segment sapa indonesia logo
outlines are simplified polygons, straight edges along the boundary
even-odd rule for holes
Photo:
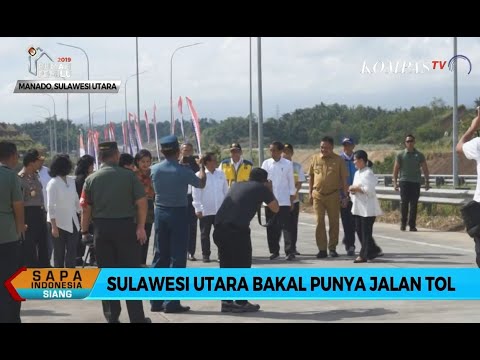
[[[472,70],[472,64],[468,57],[461,55],[456,55],[448,60],[415,61],[382,61],[370,62],[364,59],[361,70],[361,74],[376,74],[380,73],[387,74],[422,74],[435,71],[442,71],[446,70],[453,71],[460,61],[463,65],[458,69],[465,69],[467,74],[470,74]]]

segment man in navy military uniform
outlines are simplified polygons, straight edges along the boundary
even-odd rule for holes
[[[155,194],[155,253],[152,266],[156,268],[185,268],[187,260],[188,238],[188,226],[189,222],[187,192],[188,185],[199,188],[204,188],[206,183],[205,167],[201,165],[198,177],[188,168],[178,163],[180,151],[178,140],[176,136],[170,135],[160,139],[161,150],[166,159],[162,162],[153,166],[151,174]],[[167,313],[176,313],[188,311],[190,307],[181,305],[179,300],[152,300],[151,305],[151,312],[165,311]]]

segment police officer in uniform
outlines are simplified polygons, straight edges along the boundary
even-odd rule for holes
[[[205,166],[201,165],[198,178],[192,170],[178,163],[180,151],[177,136],[170,135],[160,139],[161,150],[166,159],[152,167],[151,174],[155,195],[155,253],[152,266],[156,268],[186,268],[188,241],[188,226],[189,222],[187,192],[188,185],[198,188],[204,188],[206,184]],[[190,307],[181,305],[179,300],[152,300],[151,305],[151,312],[165,311],[167,313],[176,313],[188,311]]]
[[[233,143],[230,148],[231,158],[225,159],[220,163],[219,170],[223,171],[226,177],[229,188],[234,182],[241,182],[248,181],[253,165],[250,161],[243,159],[242,154],[242,149],[239,143]]]
[[[147,210],[147,200],[143,186],[133,172],[118,166],[120,154],[116,142],[106,142],[99,144],[99,156],[102,164],[99,170],[89,176],[85,181],[82,196],[85,200],[83,206],[82,223],[81,227],[83,236],[88,236],[89,223],[92,219],[94,226],[94,239],[98,268],[113,268],[117,267],[130,268],[140,267],[140,245],[146,242],[145,225]],[[127,308],[130,321],[138,323],[151,322],[144,314],[142,300],[126,300]],[[118,323],[121,310],[120,300],[102,301],[104,315],[109,323]],[[136,216],[137,223],[133,222]]]
[[[51,267],[48,254],[47,229],[47,225],[43,194],[43,189],[38,172],[42,165],[45,158],[41,156],[37,149],[30,149],[25,154],[23,160],[23,168],[18,174],[21,181],[25,211],[25,223],[27,227],[23,249],[24,263],[26,267]]]

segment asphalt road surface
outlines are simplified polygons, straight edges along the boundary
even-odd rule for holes
[[[220,301],[182,301],[182,304],[191,306],[192,310],[182,314],[151,313],[149,301],[144,301],[145,314],[155,323],[179,323],[202,322],[224,323],[303,322],[416,322],[480,322],[480,301],[438,301],[368,300],[280,300],[254,301],[262,306],[260,312],[238,314],[220,313]],[[286,261],[284,254],[274,261],[270,261],[266,238],[266,231],[257,224],[256,219],[252,220],[253,267],[291,267],[332,268],[339,267],[366,268],[457,267],[476,268],[474,246],[473,240],[465,233],[443,232],[419,228],[417,232],[401,232],[398,225],[378,223],[374,224],[374,236],[385,255],[370,263],[354,264],[353,257],[348,257],[342,245],[338,245],[339,258],[316,259],[317,250],[314,237],[315,220],[313,215],[300,213],[298,251],[302,254],[293,261]],[[101,303],[97,301],[75,300],[31,300],[22,303],[21,318],[24,323],[105,323]],[[189,261],[187,267],[218,267],[218,262],[205,263],[201,261],[200,241],[198,237],[197,244],[196,262]],[[129,322],[125,305],[122,301],[121,323]],[[216,260],[216,248],[212,241],[212,260]],[[357,240],[357,251],[361,247]],[[150,250],[149,256],[151,261],[152,254]]]

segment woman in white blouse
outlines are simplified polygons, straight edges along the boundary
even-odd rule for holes
[[[77,247],[79,239],[78,232],[80,228],[78,217],[80,211],[79,198],[77,193],[74,179],[67,176],[72,171],[72,162],[67,155],[56,155],[52,162],[49,173],[52,178],[47,185],[47,220],[50,224],[51,232],[53,237],[54,259],[54,268],[75,268]]]
[[[376,195],[375,187],[377,183],[377,179],[371,168],[372,164],[368,159],[367,153],[363,150],[359,150],[354,153],[354,162],[355,166],[358,170],[355,174],[352,185],[348,188],[351,195],[352,203],[352,213],[355,219],[356,230],[361,242],[361,248],[359,256],[354,261],[354,263],[363,263],[383,255],[381,248],[377,246],[372,236],[373,228],[376,216],[383,215]]]

